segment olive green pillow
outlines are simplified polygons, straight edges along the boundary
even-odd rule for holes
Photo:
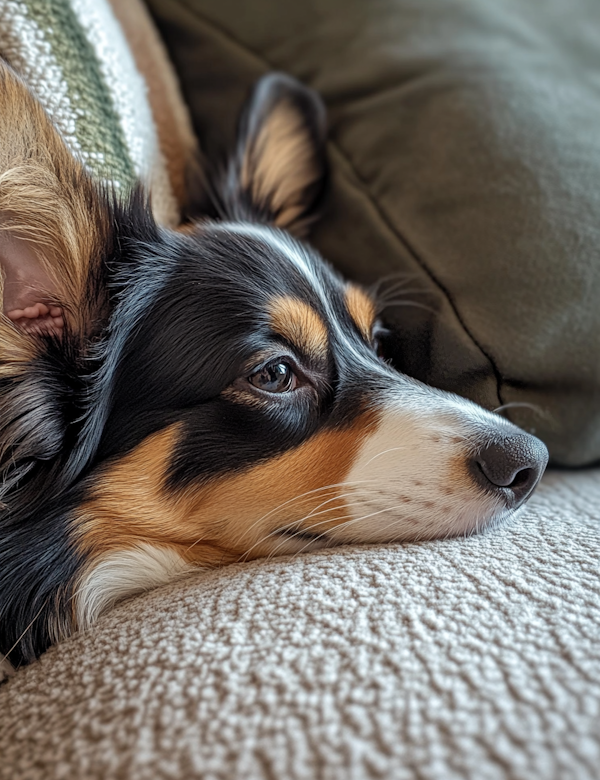
[[[230,144],[240,106],[254,80],[270,69],[285,70],[321,92],[329,110],[331,187],[311,240],[342,272],[367,284],[391,275],[388,292],[392,303],[385,316],[394,325],[391,346],[398,367],[426,382],[465,395],[490,408],[508,404],[506,415],[547,442],[555,464],[582,465],[600,459],[600,3],[594,0],[497,0],[485,3],[456,0],[148,0],[181,78],[204,150],[212,157]]]

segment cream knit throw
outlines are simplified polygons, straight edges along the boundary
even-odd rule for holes
[[[147,85],[138,70],[124,34],[107,0],[0,0],[0,54],[16,68],[35,91],[71,149],[84,161],[89,170],[121,191],[126,191],[139,177],[152,193],[152,206],[158,221],[164,224],[176,225],[179,219],[179,209],[170,181],[147,96]]]

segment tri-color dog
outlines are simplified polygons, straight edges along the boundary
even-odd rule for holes
[[[380,358],[378,303],[366,291],[341,279],[312,248],[293,237],[307,218],[324,181],[324,110],[316,95],[288,77],[275,74],[261,79],[242,116],[236,149],[217,187],[223,219],[202,221],[179,233],[157,227],[140,189],[122,203],[96,183],[67,148],[30,90],[6,64],[0,64],[0,252],[4,284],[0,336],[0,466],[2,473],[0,536],[0,650],[16,665],[31,661],[52,643],[87,626],[118,599],[166,581],[190,569],[347,543],[403,541],[470,533],[506,518],[530,496],[547,462],[545,445],[502,419],[461,398],[425,386],[397,372]]]

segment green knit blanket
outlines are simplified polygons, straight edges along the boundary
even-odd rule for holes
[[[91,172],[125,193],[139,177],[152,191],[154,206],[158,201],[166,222],[177,221],[177,209],[158,142],[156,130],[147,98],[146,84],[138,71],[124,35],[107,0],[0,0],[0,54],[17,69],[36,93],[72,151],[80,157]]]

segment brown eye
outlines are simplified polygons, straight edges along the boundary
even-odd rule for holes
[[[250,376],[249,380],[252,385],[264,391],[272,393],[282,393],[289,392],[295,389],[297,381],[296,376],[291,367],[288,363],[281,361],[273,361],[260,369]]]

